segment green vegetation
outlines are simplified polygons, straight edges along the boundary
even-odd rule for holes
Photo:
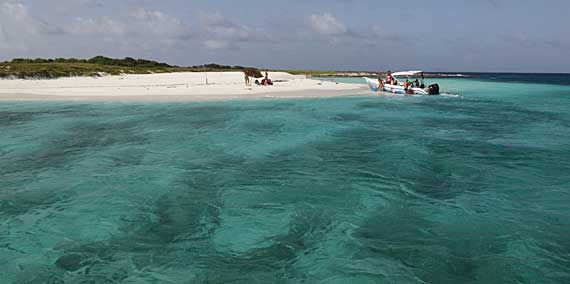
[[[261,73],[256,68],[237,66],[231,66],[214,64],[210,64],[188,67],[180,67],[154,61],[141,59],[136,59],[128,57],[123,59],[116,59],[100,56],[89,59],[62,58],[50,59],[45,59],[41,58],[35,59],[16,58],[8,62],[4,62],[0,63],[0,78],[42,79],[49,79],[62,77],[85,76],[100,76],[106,74],[114,75],[125,74],[149,74],[156,73],[189,72],[224,71],[246,71],[255,75],[261,77]]]
[[[17,58],[12,60],[10,63],[17,64],[35,64],[58,63],[64,63],[75,64],[79,63],[88,64],[95,64],[107,66],[137,67],[146,68],[164,68],[177,67],[166,64],[154,61],[140,59],[136,59],[128,57],[121,59],[114,59],[106,57],[101,56],[97,56],[90,59],[61,58],[51,59],[45,59],[41,58],[33,59]]]
[[[234,71],[245,71],[249,76],[253,76],[257,78],[263,77],[262,73],[258,69],[250,67],[222,65],[218,64],[209,64],[186,67],[182,67],[154,61],[127,57],[123,59],[115,59],[102,56],[97,56],[90,59],[60,58],[50,59],[36,58],[38,59],[17,58],[7,62],[0,62],[0,78],[43,79],[49,79],[62,77],[85,76],[99,76],[107,74],[113,75],[126,74],[141,74],[185,72]],[[358,72],[350,71],[294,70],[270,70],[290,73],[296,75],[306,75],[310,77],[320,77],[335,76],[344,77],[357,76]]]

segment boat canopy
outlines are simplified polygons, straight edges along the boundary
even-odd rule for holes
[[[396,77],[400,76],[404,76],[409,77],[415,76],[420,74],[424,72],[422,71],[405,71],[401,72],[398,72],[392,73],[392,76]]]

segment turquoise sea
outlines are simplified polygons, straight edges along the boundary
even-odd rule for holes
[[[381,97],[365,93],[353,97],[317,99],[241,101],[177,104],[0,102],[0,283],[417,283],[570,283],[570,75],[480,74],[470,78],[438,79],[443,91],[457,96],[411,97]]]

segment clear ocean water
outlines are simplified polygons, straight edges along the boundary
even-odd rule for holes
[[[570,283],[570,75],[521,75],[481,74],[471,78],[438,80],[444,91],[458,96],[420,97],[381,97],[368,94],[344,98],[172,104],[4,102],[0,104],[0,283]]]

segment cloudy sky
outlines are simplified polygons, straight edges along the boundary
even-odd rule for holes
[[[192,65],[215,62],[225,64],[275,68],[352,70],[421,69],[433,71],[503,71],[526,72],[570,72],[570,0],[410,0],[406,1],[362,0],[269,0],[263,1],[209,0],[0,0],[0,61],[16,57],[75,57],[84,58],[99,55],[153,59],[179,65]]]

